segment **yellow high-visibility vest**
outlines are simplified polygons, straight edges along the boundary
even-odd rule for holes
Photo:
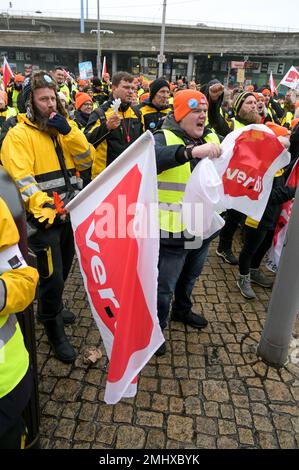
[[[159,224],[160,222],[160,230],[173,233],[180,233],[186,228],[182,221],[182,216],[181,212],[183,195],[184,195],[186,185],[191,174],[190,162],[186,162],[185,164],[164,171],[157,176],[158,182]],[[184,141],[170,130],[164,129],[163,130],[167,146],[174,145],[185,145]],[[218,136],[212,132],[203,138],[206,142],[220,143]]]

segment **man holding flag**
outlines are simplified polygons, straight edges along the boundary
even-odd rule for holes
[[[27,211],[27,220],[32,232],[28,242],[37,259],[37,265],[40,276],[38,299],[38,318],[43,323],[49,341],[57,358],[63,362],[70,363],[76,360],[76,352],[66,337],[64,330],[64,323],[72,323],[75,319],[74,314],[64,307],[62,299],[64,284],[72,264],[74,253],[73,235],[70,223],[54,204],[55,193],[58,193],[65,202],[75,196],[78,191],[76,171],[80,171],[80,176],[88,181],[92,161],[90,147],[86,139],[75,123],[66,119],[66,114],[57,95],[56,82],[43,70],[28,78],[23,91],[28,114],[21,114],[19,122],[9,131],[4,140],[1,151],[1,161],[15,181],[19,189]]]
[[[256,295],[250,284],[254,283],[266,288],[272,288],[273,280],[262,274],[259,268],[264,256],[270,247],[273,239],[275,227],[281,211],[281,205],[285,202],[289,201],[295,196],[296,188],[292,188],[285,186],[285,173],[283,168],[275,173],[272,186],[267,205],[260,221],[255,220],[250,217],[246,217],[244,225],[244,232],[243,234],[244,242],[239,259],[239,266],[240,276],[237,284],[242,295],[248,299],[255,299]],[[280,146],[289,147],[289,133],[286,128],[268,123],[280,142]],[[281,151],[278,143],[273,142],[269,149],[269,153],[273,151],[276,144],[277,146],[277,154]],[[267,152],[267,145],[265,141],[265,149]]]
[[[215,83],[210,86],[209,91],[209,123],[218,133],[224,137],[234,130],[243,128],[247,125],[256,123],[258,119],[257,102],[253,92],[245,91],[240,93],[235,97],[233,106],[235,117],[228,123],[220,113],[220,109],[224,92],[224,86],[220,83]],[[232,247],[233,237],[237,229],[239,224],[244,218],[243,214],[233,209],[229,209],[226,213],[226,221],[224,226],[220,233],[218,247],[215,253],[227,263],[234,265],[238,264],[238,260],[232,251]]]
[[[194,90],[183,90],[176,93],[174,100],[174,115],[167,116],[163,124],[162,129],[154,134],[158,177],[158,191],[160,234],[160,243],[158,289],[158,313],[161,329],[165,329],[167,325],[169,312],[173,295],[174,299],[172,306],[172,319],[193,327],[199,329],[206,327],[208,323],[204,316],[192,312],[191,294],[195,283],[202,270],[208,253],[208,249],[211,239],[203,240],[196,239],[188,233],[182,219],[182,202],[186,185],[192,170],[199,160],[206,157],[215,158],[219,157],[221,153],[219,137],[205,127],[205,122],[208,106],[207,98],[201,92]],[[156,355],[162,355],[166,353],[166,342],[157,350]]]

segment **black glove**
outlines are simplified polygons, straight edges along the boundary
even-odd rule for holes
[[[55,128],[59,133],[63,135],[67,135],[71,130],[71,128],[67,121],[65,117],[59,114],[54,114],[56,115],[52,118],[48,120],[48,126]]]

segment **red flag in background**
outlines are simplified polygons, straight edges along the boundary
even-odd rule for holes
[[[13,73],[10,67],[6,58],[5,56],[2,69],[3,67],[3,83],[5,90],[9,82],[11,77],[13,77]]]
[[[293,201],[289,200],[282,204],[281,213],[278,220],[273,239],[272,245],[268,251],[267,257],[267,261],[266,266],[270,271],[277,272],[278,267],[280,258],[286,235],[288,228],[288,224],[291,214],[293,205]],[[292,188],[296,188],[298,186],[299,178],[299,157],[294,165],[286,183],[286,185]]]
[[[272,96],[275,94],[276,95],[278,95],[278,93],[275,81],[274,80],[272,70],[270,73],[269,84]]]
[[[298,90],[299,88],[299,73],[297,69],[293,65],[288,71],[281,81],[280,84],[289,87],[289,88]]]
[[[288,178],[286,185],[292,188],[293,188],[297,187],[299,180],[299,158],[298,158],[293,166],[292,170]]]
[[[105,78],[105,76],[107,72],[106,57],[105,55],[103,61],[102,74],[102,78]]]

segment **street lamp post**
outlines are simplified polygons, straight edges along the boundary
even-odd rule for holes
[[[101,54],[100,35],[100,11],[99,0],[97,0],[97,69],[98,77],[100,80],[101,76]]]
[[[163,2],[163,6],[162,25],[161,32],[160,49],[160,53],[158,57],[159,67],[158,71],[158,75],[160,78],[163,74],[163,63],[165,62],[164,51],[165,28],[166,8],[167,0],[164,0]]]
[[[84,21],[84,0],[81,0],[81,9],[80,26],[80,33],[84,33],[85,32]]]

